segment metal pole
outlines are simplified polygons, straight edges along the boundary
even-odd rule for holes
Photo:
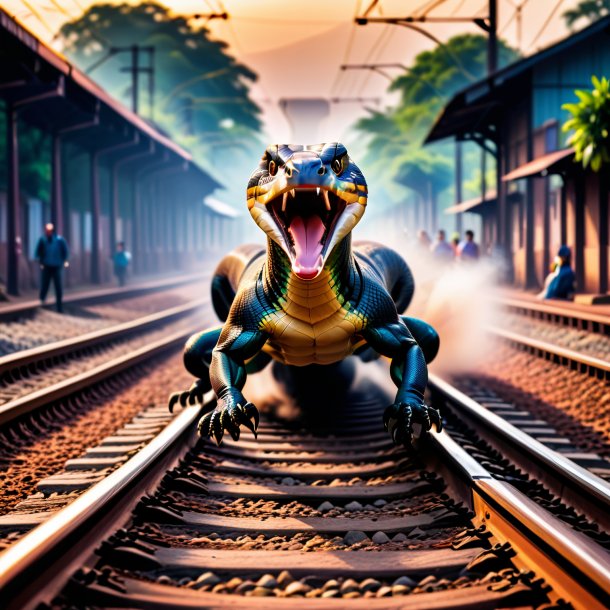
[[[497,0],[489,0],[489,8],[488,23],[489,27],[488,36],[488,60],[487,64],[488,74],[494,73],[497,69],[498,62],[497,51],[498,48],[497,43]]]
[[[101,209],[99,187],[99,171],[98,158],[99,152],[95,151],[90,153],[90,169],[91,203],[92,225],[91,277],[91,282],[97,285],[101,281],[100,258],[99,248],[100,248],[99,232],[100,228],[100,215]]]
[[[138,114],[138,100],[139,78],[139,45],[132,45],[131,49],[132,61],[131,69],[132,77],[132,109],[134,113]]]
[[[154,121],[154,104],[155,82],[155,48],[151,47],[149,50],[149,61],[150,65],[149,74],[149,115],[150,120]]]
[[[462,151],[463,144],[461,140],[456,139],[455,144],[455,197],[456,205],[461,203],[463,198],[462,182],[463,178],[463,168],[462,159],[463,149]],[[457,232],[462,233],[462,222],[463,218],[461,212],[457,212],[456,217],[455,228]]]
[[[7,222],[8,226],[7,237],[7,292],[11,295],[19,295],[19,255],[21,250],[19,174],[19,157],[17,111],[11,104],[7,104],[6,113],[7,159]]]
[[[59,133],[55,131],[52,136],[52,181],[51,204],[51,220],[55,226],[57,233],[63,235],[63,205],[62,182],[62,166],[61,143],[61,138]]]

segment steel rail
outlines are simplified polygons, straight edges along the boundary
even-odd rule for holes
[[[8,402],[0,406],[0,426],[20,416],[68,396],[93,384],[131,367],[185,341],[192,333],[192,329],[174,332],[170,335],[109,361],[90,370],[76,375],[45,388],[31,393]]]
[[[535,302],[508,297],[494,296],[491,300],[508,308],[530,312],[534,312],[548,316],[576,321],[585,325],[594,324],[598,324],[608,332],[610,328],[610,316],[592,312],[587,312],[571,306],[571,302],[566,303],[567,307],[544,302]]]
[[[433,393],[440,394],[461,413],[467,415],[478,424],[490,430],[496,438],[501,439],[514,447],[529,460],[541,465],[559,477],[567,484],[574,488],[583,497],[599,505],[600,509],[610,511],[610,484],[594,474],[578,465],[558,452],[546,446],[528,434],[519,429],[500,416],[492,412],[435,374],[430,374],[429,385]]]
[[[491,334],[515,344],[526,347],[547,356],[563,361],[567,361],[580,368],[584,368],[590,371],[594,371],[600,378],[610,379],[610,361],[603,360],[595,357],[586,355],[554,344],[539,340],[530,338],[526,336],[492,326],[488,326],[484,329]]]
[[[432,454],[441,455],[440,460],[460,470],[471,490],[475,520],[489,529],[496,540],[502,543],[509,542],[516,552],[513,561],[522,567],[529,569],[535,564],[537,575],[545,579],[559,596],[570,600],[576,609],[583,610],[606,609],[610,600],[610,553],[545,510],[509,483],[497,480],[467,453],[446,431],[439,434],[433,433],[426,437]]]
[[[64,305],[69,304],[101,303],[146,294],[202,280],[208,277],[207,273],[175,276],[159,280],[154,280],[121,288],[113,287],[83,291],[65,295],[63,301]],[[0,305],[0,321],[6,321],[40,309],[42,304],[37,300]]]
[[[141,479],[156,468],[163,468],[164,461],[171,452],[186,452],[190,444],[186,438],[193,429],[193,425],[200,411],[200,405],[186,407],[156,436],[142,449],[116,470],[90,488],[68,505],[55,513],[47,520],[0,554],[0,586],[7,608],[34,608],[40,594],[57,575],[53,565],[64,555],[68,555],[67,564],[77,568],[87,550],[77,548],[82,541],[98,534],[102,521],[107,528],[117,521],[116,514],[108,526],[109,507],[114,503],[128,501],[135,504],[151,485]],[[37,590],[36,599],[19,599],[26,581],[30,586],[30,590]],[[210,391],[204,398],[204,402],[210,402],[215,397]],[[37,580],[41,583],[40,590],[33,585]],[[70,556],[69,544],[74,545]],[[120,511],[121,515],[125,516],[125,511]]]
[[[205,304],[210,299],[202,298],[126,322],[63,340],[41,345],[34,348],[19,351],[0,357],[0,375],[8,371],[35,363],[47,361],[91,346],[110,341],[122,336],[128,336],[136,332],[140,332],[182,316]]]
[[[535,560],[537,575],[543,577],[559,595],[573,600],[577,609],[593,610],[606,608],[610,595],[610,555],[583,535],[576,532],[507,483],[495,480],[490,473],[451,438],[447,432],[427,436],[426,449],[454,473],[456,469],[469,488],[477,522],[487,526],[496,540],[510,542],[517,552],[516,563],[530,568]],[[146,447],[108,477],[88,490],[71,504],[57,512],[43,525],[35,529],[0,555],[0,588],[8,595],[22,591],[22,584],[30,577],[39,583],[34,600],[18,600],[22,608],[29,608],[40,601],[40,592],[62,584],[49,585],[48,580],[58,577],[52,565],[65,553],[70,540],[79,540],[86,530],[90,542],[93,529],[100,537],[105,535],[98,526],[110,502],[125,502],[128,495],[132,504],[141,487],[134,489],[133,482],[145,471],[159,465],[159,458],[190,430],[199,412],[198,405],[186,409]],[[91,550],[75,549],[68,563],[71,571]],[[206,402],[213,400],[213,393],[207,393]],[[11,603],[7,608],[18,607]]]

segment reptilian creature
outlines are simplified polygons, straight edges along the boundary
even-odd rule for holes
[[[204,394],[212,388],[217,396],[216,407],[199,420],[199,434],[214,437],[219,444],[226,429],[236,441],[242,424],[256,433],[259,412],[241,393],[248,372],[258,371],[272,359],[287,365],[331,364],[368,349],[391,359],[391,377],[398,389],[394,403],[385,410],[384,422],[395,442],[410,445],[415,422],[427,431],[433,423],[441,430],[440,413],[423,402],[427,378],[427,363],[436,355],[439,345],[438,335],[427,323],[400,315],[410,302],[414,288],[411,272],[402,258],[391,249],[371,242],[352,243],[351,233],[365,211],[368,189],[363,175],[340,142],[309,146],[274,145],[267,148],[247,187],[247,201],[250,214],[269,239],[267,247],[247,246],[233,251],[220,262],[212,281],[212,298],[215,311],[224,322],[224,326],[192,336],[185,346],[184,360],[187,370],[198,378],[189,391],[176,393],[170,397],[170,405],[202,402]]]

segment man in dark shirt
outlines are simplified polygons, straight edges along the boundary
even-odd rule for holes
[[[40,302],[44,305],[51,280],[52,279],[54,284],[56,299],[56,307],[58,312],[63,312],[62,299],[63,294],[62,283],[62,276],[63,268],[68,266],[69,251],[68,246],[64,238],[56,234],[54,226],[51,222],[45,225],[45,234],[39,239],[36,250],[36,257],[40,263],[41,271]]]

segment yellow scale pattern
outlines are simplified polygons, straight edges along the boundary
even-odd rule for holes
[[[273,359],[288,365],[302,366],[314,363],[321,364],[330,364],[342,360],[353,353],[364,341],[358,334],[366,324],[366,318],[357,312],[349,311],[350,303],[344,304],[342,295],[337,295],[333,289],[334,281],[330,273],[326,269],[314,280],[301,280],[292,274],[289,280],[284,298],[280,301],[280,310],[266,316],[261,323],[261,329],[271,336],[263,348]]]

